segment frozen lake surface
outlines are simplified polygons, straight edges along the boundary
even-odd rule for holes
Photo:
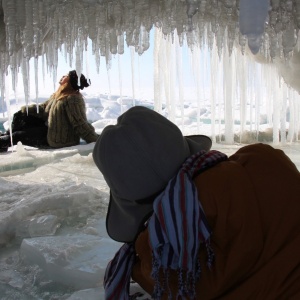
[[[113,241],[107,236],[105,228],[105,217],[108,200],[108,188],[100,172],[94,164],[92,157],[93,143],[57,150],[39,150],[19,145],[14,147],[14,151],[1,154],[0,167],[0,240],[2,248],[0,254],[0,291],[1,299],[103,299],[102,281],[107,263],[121,245]],[[295,144],[281,146],[273,146],[283,150],[300,169],[300,144]],[[231,145],[213,144],[213,148],[230,155],[244,145]]]
[[[93,162],[92,155],[94,143],[88,144],[83,143],[77,146],[68,148],[40,150],[22,145],[15,146],[6,153],[0,153],[0,299],[34,299],[69,300],[82,299],[95,300],[104,299],[102,284],[104,273],[108,262],[119,248],[120,244],[111,240],[107,235],[105,227],[105,218],[109,196],[109,190],[102,175]],[[101,98],[87,99],[87,116],[99,134],[106,125],[115,124],[118,115],[132,106],[132,98],[120,103],[117,98],[109,100]],[[181,110],[177,112],[177,124],[185,135],[198,133],[210,135],[210,119],[209,106],[203,111],[201,124],[197,123],[197,107],[193,104],[186,104],[184,113],[185,119],[181,120]],[[272,145],[285,151],[300,171],[300,142]],[[236,143],[231,145],[214,142],[212,148],[223,152],[229,156],[237,151],[244,144]],[[260,135],[267,139],[271,135],[264,123],[260,128]],[[137,104],[153,108],[153,102],[137,102]],[[133,291],[138,291],[138,287],[132,284]]]

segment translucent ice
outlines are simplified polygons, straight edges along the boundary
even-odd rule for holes
[[[248,44],[253,54],[257,54],[260,48],[261,38],[265,30],[265,24],[267,20],[269,5],[269,0],[240,0],[239,27],[241,34],[248,36]]]
[[[51,280],[78,288],[90,288],[99,286],[102,284],[107,263],[112,259],[114,255],[120,247],[120,244],[115,242],[110,239],[91,235],[79,234],[80,235],[47,237],[43,237],[28,239],[24,239],[21,245],[21,254],[25,256],[26,260],[31,263],[39,265]]]
[[[17,236],[24,237],[30,237],[47,236],[54,235],[59,227],[60,227],[60,221],[58,217],[54,215],[48,214],[50,215],[44,215],[30,218],[30,219],[22,221],[17,224],[16,233]]]

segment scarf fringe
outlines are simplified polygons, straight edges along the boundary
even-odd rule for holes
[[[191,299],[196,299],[196,281],[200,278],[201,274],[201,266],[200,261],[198,258],[197,260],[195,268],[192,272],[186,272],[181,269],[177,269],[178,275],[178,292],[175,299],[179,298],[183,300],[187,298]],[[153,253],[152,266],[152,273],[151,275],[155,282],[154,286],[154,290],[152,296],[154,300],[158,300],[161,299],[164,293],[168,293],[168,300],[172,300],[173,298],[169,283],[170,276],[170,272],[168,268],[164,268],[161,266],[160,259],[155,258]],[[205,243],[206,248],[207,252],[207,259],[206,264],[209,269],[211,269],[214,261],[215,255],[210,243],[209,238]],[[161,274],[163,274],[161,282]]]

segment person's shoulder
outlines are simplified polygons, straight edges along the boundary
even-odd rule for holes
[[[84,100],[82,95],[78,93],[79,94],[72,94],[67,96],[66,99],[69,103],[80,103],[84,101]]]

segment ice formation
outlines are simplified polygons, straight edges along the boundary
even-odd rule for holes
[[[206,76],[211,77],[210,88],[211,105],[217,107],[220,97],[226,106],[226,123],[225,142],[230,143],[233,139],[232,124],[235,104],[240,105],[241,127],[242,134],[246,115],[245,104],[250,102],[255,108],[252,114],[253,127],[257,127],[260,105],[265,99],[266,93],[272,94],[269,108],[268,117],[274,129],[274,141],[278,142],[281,134],[285,131],[286,114],[290,115],[292,127],[287,138],[290,141],[298,140],[299,124],[299,99],[300,83],[297,66],[299,65],[299,48],[298,33],[300,25],[300,0],[165,0],[42,0],[38,1],[26,0],[3,0],[0,4],[0,69],[1,99],[6,99],[5,77],[9,69],[12,76],[12,88],[15,89],[17,82],[17,73],[22,72],[26,104],[29,98],[29,59],[34,58],[35,75],[41,58],[46,62],[47,70],[52,73],[55,82],[58,59],[58,53],[62,52],[72,65],[75,61],[76,71],[81,73],[83,64],[83,54],[90,40],[92,44],[92,50],[95,57],[95,68],[99,69],[101,56],[106,57],[106,66],[109,70],[112,54],[124,54],[124,46],[131,46],[140,56],[150,47],[150,32],[154,27],[158,33],[154,38],[155,50],[155,70],[154,89],[155,109],[159,111],[163,97],[169,109],[170,119],[174,114],[174,88],[175,82],[179,83],[179,97],[182,101],[184,97],[182,82],[180,45],[186,44],[192,52],[194,68],[205,67]],[[206,49],[209,53],[206,58],[205,66],[198,66],[199,58],[194,57],[199,49]],[[245,55],[267,67],[261,68],[245,62]],[[175,50],[175,66],[169,53]],[[216,109],[212,118],[218,120],[218,113]],[[171,75],[174,68],[177,75],[175,80]],[[204,73],[199,75],[198,69],[198,80],[203,79]],[[279,83],[283,77],[286,87]],[[136,84],[132,81],[133,95]],[[223,87],[215,90],[217,83]],[[35,97],[38,99],[38,89]],[[213,127],[218,125],[213,122]],[[35,80],[39,80],[37,74]]]

